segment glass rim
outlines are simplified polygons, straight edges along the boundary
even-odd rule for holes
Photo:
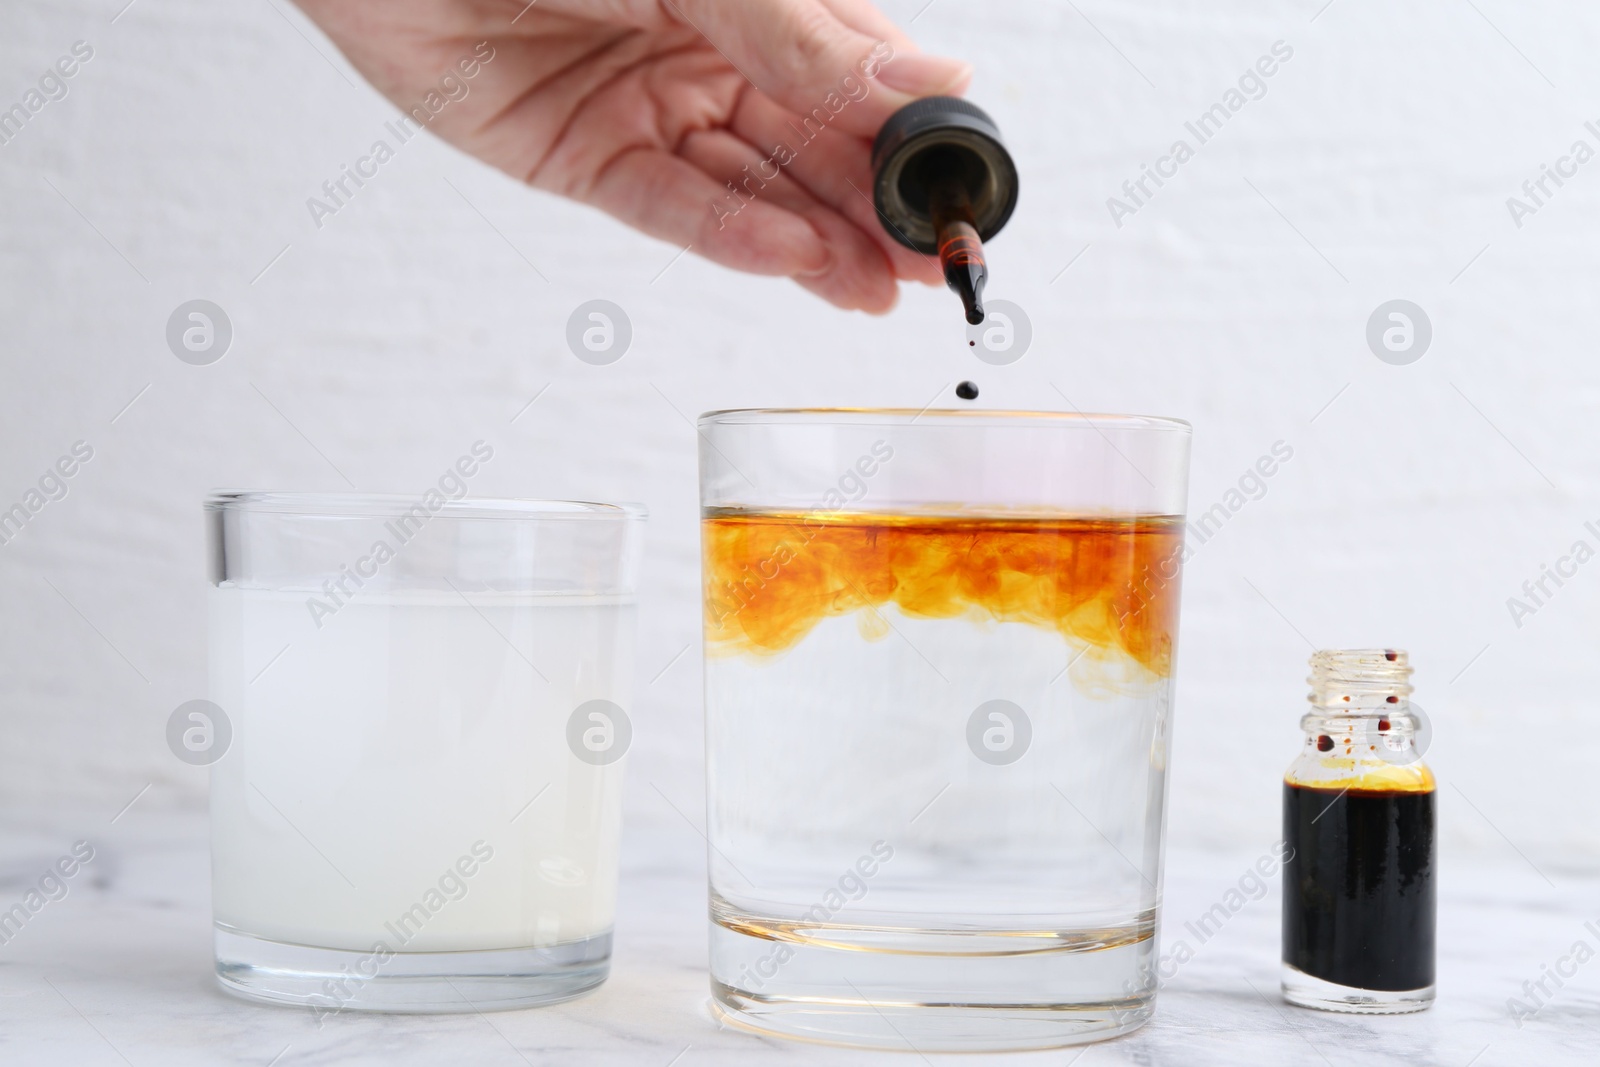
[[[209,491],[202,500],[204,511],[234,511],[330,518],[392,517],[424,505],[425,495],[378,493],[278,491],[222,488]],[[617,522],[648,520],[648,510],[643,504],[631,502],[611,503],[555,499],[470,497],[446,498],[438,509],[428,511],[434,517],[511,520]]]
[[[921,421],[934,425],[971,423],[1018,427],[1087,428],[1100,432],[1106,429],[1146,431],[1192,434],[1192,425],[1185,420],[1172,417],[1084,412],[1057,412],[1034,410],[939,409],[916,409],[892,407],[834,407],[784,408],[769,407],[720,409],[704,412],[697,419],[699,425],[729,425],[826,423],[830,419],[849,423],[870,425],[877,421],[892,425],[908,425]]]

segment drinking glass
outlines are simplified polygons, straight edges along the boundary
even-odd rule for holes
[[[763,1032],[866,1047],[983,1051],[1051,1047],[1108,1037],[1141,1026],[1153,1009],[1170,724],[1190,428],[1176,419],[1049,413],[882,410],[731,410],[700,417],[712,1005],[730,1023]]]
[[[224,989],[247,998],[306,1006],[321,1017],[346,1010],[465,1011],[521,1007],[567,999],[599,985],[608,974],[616,887],[623,761],[628,745],[635,599],[643,510],[632,506],[555,501],[479,500],[433,491],[421,498],[229,491],[212,494],[205,504],[210,542],[210,701],[199,713],[217,756],[211,767],[212,881],[217,975]]]

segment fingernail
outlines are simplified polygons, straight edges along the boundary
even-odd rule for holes
[[[794,276],[800,278],[813,278],[822,276],[830,272],[834,268],[836,260],[832,249],[828,244],[825,237],[812,227],[813,233],[817,238],[815,255],[807,257],[807,261],[818,265],[795,271]]]
[[[917,96],[938,95],[954,91],[964,86],[974,72],[970,63],[956,59],[917,52],[901,51],[881,67],[877,79],[889,88]]]
[[[795,270],[795,278],[820,278],[830,270],[834,269],[834,250],[826,245],[822,245],[822,254],[818,261],[818,266],[802,270]]]

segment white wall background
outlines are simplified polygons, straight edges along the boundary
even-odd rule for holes
[[[1045,0],[984,4],[887,0],[925,46],[975,61],[973,95],[1010,137],[1025,183],[1019,212],[992,250],[992,295],[1025,306],[1035,329],[1031,352],[1006,369],[979,364],[964,343],[948,293],[918,290],[883,320],[836,312],[787,283],[726,273],[664,245],[514,182],[425,137],[414,141],[318,233],[303,206],[325,178],[364,151],[394,111],[282,0],[139,0],[113,21],[125,0],[10,1],[0,13],[0,107],[15,101],[78,39],[96,56],[0,155],[0,507],[15,501],[80,438],[96,456],[0,556],[0,803],[115,809],[153,782],[141,805],[200,805],[206,773],[177,763],[162,739],[171,709],[206,690],[200,495],[217,485],[417,492],[478,437],[499,453],[473,484],[477,493],[644,500],[652,510],[629,817],[635,827],[677,822],[650,782],[691,812],[701,798],[697,649],[648,684],[697,633],[695,435],[683,416],[728,405],[920,405],[960,377],[978,380],[984,406],[1064,408],[1051,382],[1083,409],[1175,415],[1195,423],[1194,511],[1207,507],[1280,438],[1295,457],[1192,561],[1186,579],[1170,841],[1203,847],[1264,843],[1276,836],[1278,777],[1298,745],[1308,645],[1403,645],[1415,655],[1419,701],[1433,717],[1448,850],[1518,860],[1511,843],[1546,870],[1600,864],[1591,775],[1600,755],[1595,713],[1600,562],[1591,563],[1518,629],[1505,601],[1600,519],[1600,369],[1595,354],[1600,163],[1589,165],[1519,230],[1504,202],[1600,118],[1600,9],[1567,2],[1307,0]],[[1118,230],[1104,203],[1280,39],[1295,56],[1156,198]],[[611,367],[582,365],[564,347],[567,314],[596,296],[623,304],[636,328],[632,351]],[[168,314],[196,296],[224,306],[236,329],[231,352],[210,368],[179,363],[163,341]],[[1436,333],[1422,361],[1399,368],[1376,360],[1363,339],[1369,313],[1396,296],[1422,304]]]

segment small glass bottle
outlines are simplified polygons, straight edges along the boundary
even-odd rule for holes
[[[1436,888],[1435,779],[1422,760],[1421,720],[1409,704],[1411,668],[1404,650],[1320,650],[1311,657],[1311,711],[1301,719],[1307,742],[1286,773],[1284,787],[1283,994],[1291,1004],[1327,1010],[1379,1014],[1423,1010],[1434,1001]]]

